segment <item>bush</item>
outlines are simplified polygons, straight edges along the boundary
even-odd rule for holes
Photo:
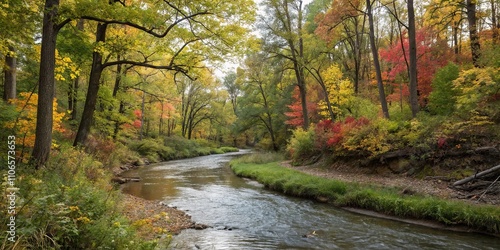
[[[428,107],[429,111],[433,114],[444,115],[449,115],[454,111],[455,99],[457,92],[453,87],[453,81],[459,77],[459,67],[455,64],[451,63],[437,71],[432,82],[432,91],[429,96],[429,100]]]
[[[455,108],[458,114],[468,114],[469,112],[484,106],[490,102],[498,101],[498,95],[500,92],[500,74],[498,69],[490,68],[473,68],[473,69],[462,71],[457,79],[453,83],[454,87],[453,88],[457,93]],[[496,106],[491,110],[481,109],[481,112],[493,113],[498,110]]]
[[[311,128],[306,131],[301,128],[299,128],[293,131],[293,134],[287,146],[287,150],[292,159],[294,164],[300,164],[311,157],[320,153],[315,147],[315,131],[312,125]]]

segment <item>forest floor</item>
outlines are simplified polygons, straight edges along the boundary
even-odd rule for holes
[[[398,174],[393,174],[388,171],[384,173],[369,173],[366,168],[356,168],[354,169],[350,166],[345,166],[341,164],[333,165],[326,167],[320,164],[303,166],[292,166],[289,161],[284,161],[282,165],[311,175],[348,182],[380,186],[401,188],[404,192],[413,193],[417,193],[425,195],[429,195],[445,199],[461,200],[477,204],[483,204],[500,205],[500,195],[484,194],[483,190],[469,191],[458,190],[451,187],[452,181],[448,180],[444,180],[434,177],[427,177],[422,179]]]

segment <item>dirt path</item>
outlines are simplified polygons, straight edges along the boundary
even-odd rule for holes
[[[477,192],[477,194],[460,191],[450,188],[450,182],[434,178],[421,179],[388,173],[382,174],[370,174],[365,171],[339,166],[324,167],[316,166],[291,166],[290,162],[289,161],[281,163],[283,166],[291,168],[311,175],[349,182],[391,187],[399,187],[407,192],[425,194],[447,199],[465,200],[474,203],[479,203],[496,205],[500,205],[500,196],[496,195],[484,195],[481,197],[482,192]]]

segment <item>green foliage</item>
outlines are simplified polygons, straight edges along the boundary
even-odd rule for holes
[[[429,97],[429,101],[428,106],[430,112],[434,114],[443,115],[449,115],[454,111],[455,99],[457,92],[453,87],[453,81],[459,77],[459,69],[457,65],[451,63],[437,71],[432,83],[432,91]]]
[[[101,163],[85,152],[68,147],[63,146],[51,159],[44,170],[30,173],[28,166],[22,165],[18,166],[18,176],[16,184],[19,189],[17,195],[16,205],[18,208],[16,221],[18,238],[16,243],[17,248],[36,249],[153,249],[155,242],[144,242],[137,237],[134,230],[122,213],[120,205],[120,192],[112,187],[109,182],[109,172],[105,171]],[[1,221],[2,225],[6,225],[6,197],[1,196],[2,212]],[[6,184],[2,182],[2,192],[5,192]],[[1,242],[11,243],[2,239]]]
[[[312,125],[307,131],[303,130],[302,128],[298,128],[293,131],[293,134],[287,146],[287,151],[289,155],[290,155],[292,159],[294,164],[300,164],[302,163],[311,157],[319,153],[315,146],[315,131]]]
[[[354,96],[351,105],[352,107],[350,111],[350,115],[357,118],[361,117],[365,117],[369,119],[369,120],[373,120],[377,118],[379,114],[378,113],[378,105],[374,103],[368,99],[357,96]]]
[[[151,138],[147,138],[142,140],[132,141],[128,143],[128,147],[142,156],[147,158],[151,162],[155,162],[186,158],[209,155],[212,154],[220,154],[230,152],[237,152],[238,148],[228,147],[223,147],[219,148],[215,147],[213,143],[201,139],[195,140],[189,140],[182,137],[173,136],[171,137],[159,138],[155,139]]]
[[[289,168],[281,167],[278,162],[262,164],[245,163],[239,160],[231,161],[231,167],[237,175],[255,179],[271,189],[302,197],[326,199],[338,206],[356,207],[371,210],[390,215],[401,217],[419,219],[434,220],[449,225],[463,225],[489,233],[499,233],[500,217],[500,210],[494,205],[475,205],[460,201],[441,200],[437,198],[419,195],[404,195],[401,189],[375,186],[368,186],[311,176]]]

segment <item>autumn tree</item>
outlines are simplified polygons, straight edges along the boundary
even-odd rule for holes
[[[269,40],[267,50],[270,52],[287,59],[291,62],[293,71],[295,75],[295,80],[300,92],[300,96],[302,105],[303,128],[309,127],[309,115],[307,112],[307,90],[304,63],[304,39],[303,35],[304,31],[304,2],[301,0],[268,0],[263,3],[272,14],[267,16],[267,19],[264,19],[264,29]]]
[[[349,80],[344,77],[342,72],[339,66],[334,64],[327,68],[323,73],[326,88],[334,110],[333,112],[339,116],[345,116],[352,112],[351,108],[354,100],[354,88],[352,87],[353,83]],[[322,110],[321,114],[325,117],[330,117],[329,114],[331,112],[324,112],[329,110],[325,102],[320,102],[320,109]]]
[[[196,67],[196,64],[205,58],[191,52],[191,58],[187,59],[183,54],[190,50],[202,50],[204,44],[211,49],[205,53],[215,55],[227,53],[227,47],[236,44],[236,34],[241,34],[245,30],[240,26],[227,23],[213,22],[217,15],[226,15],[232,18],[238,18],[249,14],[238,3],[219,5],[213,2],[202,2],[192,3],[185,6],[177,5],[164,1],[162,16],[167,20],[167,24],[161,22],[162,17],[155,22],[148,24],[140,24],[141,19],[120,20],[119,16],[106,18],[89,16],[85,16],[81,18],[97,21],[96,44],[105,44],[107,25],[124,25],[141,31],[158,38],[169,38],[175,42],[166,64],[162,65],[150,63],[155,60],[148,55],[143,55],[143,60],[131,59],[124,59],[113,61],[103,61],[103,52],[95,49],[92,67],[84,110],[74,145],[83,144],[89,132],[99,88],[99,80],[103,71],[106,67],[124,64],[180,72],[187,75],[191,67]],[[184,56],[184,63],[178,63],[177,59]],[[133,11],[147,11],[138,6]],[[153,15],[159,15],[155,8],[151,8]],[[159,4],[154,6],[158,8]],[[148,25],[155,28],[147,27]]]
[[[417,57],[417,67],[419,72],[417,76],[418,82],[417,91],[418,89],[418,102],[421,107],[426,107],[427,99],[432,90],[431,83],[436,70],[446,65],[450,60],[451,52],[445,40],[439,38],[435,30],[428,28],[424,28],[416,31]],[[403,39],[380,51],[381,58],[388,67],[385,73],[386,80],[395,83],[395,87],[396,91],[389,95],[387,99],[391,101],[398,100],[402,102],[403,98],[409,97],[408,74],[408,65],[407,58],[409,58],[409,41],[403,33]]]
[[[383,113],[385,118],[389,118],[389,113],[383,83],[381,70],[379,58],[378,49],[376,45],[375,33],[374,20],[373,14],[372,7],[373,2],[366,0],[366,13],[368,17],[369,21],[368,20],[369,26],[369,33],[370,45],[372,53],[372,58],[375,70],[380,101]]]
[[[347,72],[353,71],[354,92],[359,93],[359,84],[362,77],[362,71],[363,55],[366,49],[366,38],[365,34],[366,24],[366,15],[362,10],[364,2],[360,1],[333,1],[329,9],[325,14],[321,13],[316,16],[316,20],[318,26],[315,32],[319,37],[333,45],[329,46],[343,46],[339,51],[344,59],[342,64]]]
[[[234,113],[236,113],[238,96],[240,95],[241,91],[240,87],[237,81],[237,76],[235,72],[231,72],[224,77],[223,82],[224,87],[226,88],[233,108]]]
[[[407,0],[408,14],[408,29],[409,51],[409,70],[408,68],[409,73],[410,83],[409,82],[410,90],[410,105],[412,112],[412,116],[415,118],[419,110],[418,98],[417,87],[418,82],[417,81],[417,54],[416,35],[415,18],[415,14],[413,0]]]
[[[479,60],[481,56],[481,50],[478,26],[478,15],[477,11],[478,7],[478,1],[474,0],[455,0],[449,1],[437,0],[433,0],[426,6],[427,10],[427,20],[431,23],[436,24],[436,23],[446,27],[451,26],[452,30],[453,42],[455,49],[455,54],[458,54],[460,49],[460,40],[461,26],[463,20],[467,20],[469,44],[472,62],[475,67],[481,66]]]
[[[23,49],[34,45],[34,36],[37,26],[40,22],[38,19],[40,11],[42,7],[40,3],[36,1],[26,1],[12,0],[10,1],[1,1],[0,6],[0,37],[0,68],[3,72],[3,98],[5,101],[16,98],[17,94],[17,79],[18,57],[23,57]]]

